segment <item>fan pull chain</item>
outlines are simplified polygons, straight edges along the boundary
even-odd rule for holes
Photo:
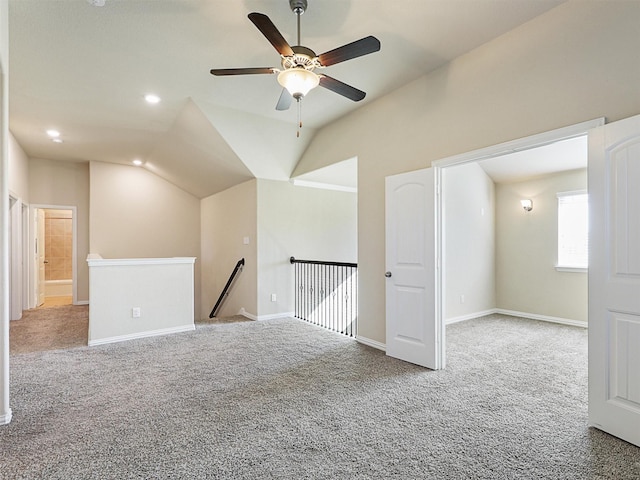
[[[298,121],[298,129],[296,135],[297,138],[301,137],[300,136],[300,129],[302,128],[301,111],[301,105],[300,98],[297,99]]]

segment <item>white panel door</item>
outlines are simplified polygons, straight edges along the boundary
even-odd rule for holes
[[[589,132],[589,165],[588,169],[590,222],[589,251],[589,424],[636,445],[640,446],[640,115],[597,128]]]
[[[391,176],[386,178],[386,318],[386,353],[390,356],[433,369],[441,368],[440,336],[442,331],[436,320],[435,190],[433,168]]]

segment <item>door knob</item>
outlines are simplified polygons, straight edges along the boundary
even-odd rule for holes
[[[390,278],[392,275],[393,274],[389,271],[388,270],[385,274],[385,277]]]

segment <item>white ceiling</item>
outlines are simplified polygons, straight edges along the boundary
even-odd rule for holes
[[[534,177],[565,171],[587,168],[587,156],[588,152],[587,135],[556,142],[547,145],[512,153],[480,161],[479,164],[495,183],[509,183],[521,181]]]
[[[303,128],[301,138],[296,139],[296,108],[280,113],[274,108],[280,92],[275,75],[213,77],[208,73],[211,68],[279,66],[279,55],[246,16],[254,10],[268,15],[288,41],[294,45],[296,22],[287,0],[107,0],[102,8],[93,6],[86,0],[9,0],[10,72],[10,129],[30,157],[72,161],[99,161],[129,164],[133,158],[142,158],[150,170],[201,198],[253,177],[287,180],[315,132],[326,124],[436,68],[560,4],[564,0],[398,0],[310,0],[308,10],[302,17],[302,43],[320,53],[369,35],[375,35],[382,43],[382,51],[327,68],[325,73],[367,92],[365,100],[355,103],[320,87],[303,99]],[[63,144],[55,144],[44,134],[50,127],[61,131]],[[144,93],[158,93],[163,102],[152,106],[143,101]]]

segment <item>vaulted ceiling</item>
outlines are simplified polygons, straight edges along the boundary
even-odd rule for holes
[[[30,157],[69,161],[98,161],[128,164],[136,157],[146,162],[144,167],[200,198],[216,193],[252,177],[287,180],[317,130],[365,103],[370,102],[560,4],[563,0],[310,0],[307,12],[301,17],[302,43],[320,53],[369,35],[375,35],[382,43],[381,51],[326,68],[325,73],[367,92],[367,97],[358,104],[321,87],[310,92],[302,101],[303,126],[300,138],[296,138],[297,110],[275,111],[281,89],[274,75],[214,77],[208,73],[211,68],[256,67],[280,67],[279,55],[247,17],[253,10],[268,15],[291,45],[296,43],[296,20],[287,0],[105,0],[102,7],[99,0],[9,0],[9,56],[10,130]],[[62,143],[55,143],[44,133],[49,129],[59,130]],[[151,106],[142,97],[153,92],[163,100]]]

